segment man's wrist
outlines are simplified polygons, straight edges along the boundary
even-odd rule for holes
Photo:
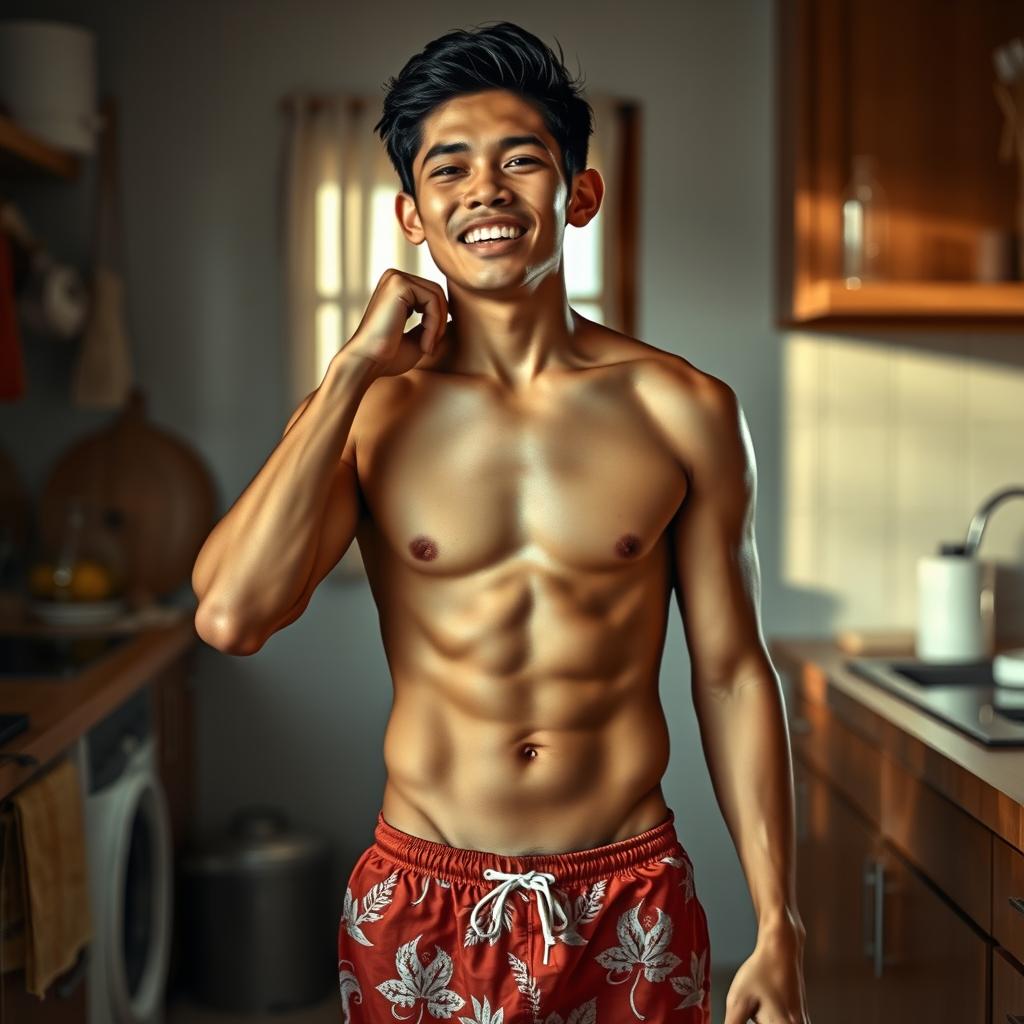
[[[806,934],[806,931],[799,913],[795,907],[781,906],[767,909],[759,915],[758,924],[758,941],[796,938],[802,942]]]
[[[325,375],[325,381],[331,386],[335,385],[338,380],[355,381],[367,387],[375,380],[382,376],[379,364],[367,356],[352,352],[346,352],[343,347],[332,357]]]

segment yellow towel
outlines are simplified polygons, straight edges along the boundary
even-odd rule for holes
[[[0,814],[0,822],[4,826],[3,867],[0,871],[0,971],[4,972],[24,966],[26,990],[42,998],[51,982],[72,967],[82,947],[92,939],[82,797],[76,762],[65,757],[56,766],[23,786],[9,798],[13,808]]]

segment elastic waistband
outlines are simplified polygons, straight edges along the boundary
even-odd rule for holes
[[[485,867],[509,873],[551,872],[558,881],[590,883],[613,874],[622,874],[641,864],[670,854],[686,856],[675,831],[674,812],[670,809],[666,820],[646,831],[620,841],[587,849],[556,854],[533,854],[517,856],[454,847],[408,834],[389,824],[379,811],[375,833],[375,846],[389,859],[403,868],[457,882],[486,884],[483,873]]]

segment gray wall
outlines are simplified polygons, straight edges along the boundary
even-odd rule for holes
[[[98,30],[102,89],[117,94],[121,107],[128,316],[139,379],[147,390],[151,417],[197,446],[212,466],[225,510],[263,464],[288,415],[282,383],[282,297],[276,258],[276,206],[282,123],[276,105],[281,94],[296,87],[375,89],[429,39],[454,28],[511,15],[507,8],[450,0],[427,4],[248,1],[215,3],[9,3],[6,14],[71,20]],[[760,483],[758,518],[765,633],[827,631],[830,603],[779,585],[780,338],[771,323],[772,97],[771,5],[758,0],[678,3],[638,0],[628,7],[523,1],[511,17],[550,42],[561,40],[572,70],[578,57],[590,86],[640,99],[645,115],[638,335],[729,381],[743,401],[757,449]],[[371,598],[364,584],[322,586],[305,615],[248,660],[204,651],[197,683],[201,790],[200,822],[214,826],[245,801],[280,802],[300,821],[325,830],[339,843],[339,912],[348,870],[371,839],[384,781],[381,740],[390,705],[390,684]],[[673,606],[661,687],[672,732],[672,761],[664,786],[711,922],[713,963],[738,963],[750,953],[756,932],[748,891],[709,782],[689,692],[688,663],[679,615]],[[30,391],[24,402],[0,408],[4,444],[24,430],[17,457],[34,491],[60,449],[107,418],[67,408],[72,347],[28,338]],[[93,174],[89,168],[78,185],[24,185],[14,191],[56,254],[84,266],[88,258]]]

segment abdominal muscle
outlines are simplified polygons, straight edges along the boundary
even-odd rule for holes
[[[401,831],[450,846],[515,856],[589,849],[636,835],[664,821],[669,814],[660,785],[669,757],[669,736],[658,694],[656,664],[644,679],[551,678],[459,680],[458,668],[432,682],[429,674],[406,679],[393,666],[395,700],[385,734],[383,752],[388,777],[381,810],[385,821]]]

